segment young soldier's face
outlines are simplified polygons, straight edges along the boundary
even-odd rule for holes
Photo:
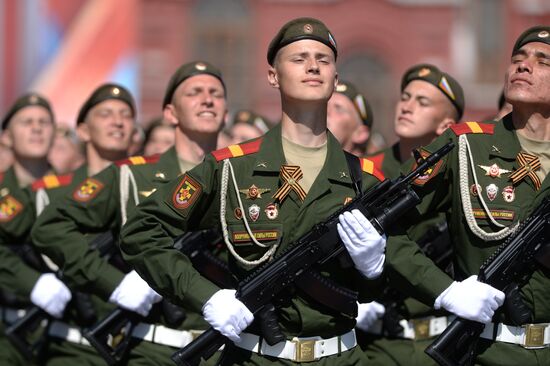
[[[526,44],[522,47],[512,56],[511,63],[507,70],[505,80],[505,90],[506,100],[515,108],[523,104],[535,105],[542,107],[546,110],[550,110],[550,45],[539,42],[532,42]]]
[[[294,42],[286,46],[279,50],[275,59],[274,66],[269,69],[268,76],[269,83],[274,87],[280,89],[283,100],[288,101],[311,102],[322,102],[326,103],[330,98],[337,83],[337,76],[334,53],[329,47],[320,42],[313,40],[307,39]]]
[[[439,135],[454,122],[453,112],[454,108],[450,101],[433,85],[427,82],[420,80],[412,80],[403,91],[399,102],[397,103],[394,124],[395,132],[399,138],[434,138]]]
[[[40,106],[29,106],[20,110],[12,117],[7,128],[6,137],[9,145],[11,146],[16,157],[31,159],[41,159],[46,157],[53,141],[54,133],[54,125],[51,116],[47,110]]]
[[[352,140],[352,136],[354,132],[362,123],[360,119],[359,115],[352,102],[348,97],[340,93],[334,93],[328,102],[327,111],[327,127],[335,136],[342,146],[346,146],[347,143]]]
[[[190,77],[182,82],[177,88],[172,99],[172,103],[165,107],[164,116],[166,120],[178,125],[181,130],[189,134],[197,133],[206,134],[218,133],[223,126],[227,112],[225,93],[223,86],[219,79],[213,76],[206,74],[202,74]]]
[[[114,99],[109,99],[96,105],[90,109],[86,116],[85,122],[78,126],[80,137],[83,141],[92,143],[98,151],[111,152],[127,152],[131,143],[133,133],[135,125],[135,119],[132,110],[128,104],[122,101]]]

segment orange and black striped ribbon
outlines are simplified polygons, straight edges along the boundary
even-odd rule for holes
[[[301,201],[305,201],[306,193],[303,189],[298,182],[303,176],[303,172],[299,166],[287,165],[282,165],[280,171],[280,175],[283,181],[282,186],[277,190],[273,196],[274,199],[280,202],[284,200],[291,190],[295,191]]]
[[[536,190],[539,190],[541,186],[541,182],[539,177],[534,173],[541,167],[541,163],[538,157],[535,155],[523,152],[521,152],[517,155],[516,159],[520,168],[516,170],[508,176],[514,184],[522,180],[527,176],[531,178],[535,186]]]

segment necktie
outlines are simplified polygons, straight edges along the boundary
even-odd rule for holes
[[[539,190],[541,186],[541,182],[539,178],[535,173],[541,166],[539,158],[535,155],[523,152],[520,152],[515,159],[520,167],[508,176],[514,184],[522,180],[527,176],[531,178],[535,186],[536,190]]]
[[[282,165],[280,171],[280,176],[283,181],[282,185],[274,194],[273,198],[281,203],[284,200],[291,190],[295,191],[301,201],[304,201],[306,193],[303,189],[298,182],[303,176],[303,172],[299,166],[287,165]]]

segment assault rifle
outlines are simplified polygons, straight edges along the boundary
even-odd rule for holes
[[[117,308],[104,319],[91,328],[84,330],[84,336],[110,366],[120,363],[127,355],[134,327],[144,318],[133,312],[125,309]],[[228,288],[232,286],[230,273],[226,263],[213,254],[213,246],[221,242],[221,237],[218,230],[203,230],[184,233],[174,241],[174,247],[189,257],[196,268],[206,277],[220,287]],[[161,304],[163,314],[169,326],[176,327],[183,321],[186,315],[183,309],[163,299]]]
[[[7,328],[5,332],[7,338],[27,360],[37,360],[46,342],[49,323],[51,319],[50,315],[37,306],[31,306],[26,312],[24,316],[19,319]],[[73,292],[71,300],[68,307],[74,309],[78,323],[82,326],[87,326],[95,323],[97,319],[95,310],[90,298],[89,294],[78,292]],[[96,236],[90,244],[90,247],[99,251],[101,256],[108,256],[112,250],[113,236],[111,232],[107,231]],[[25,261],[34,268],[46,273],[50,269],[35,252],[31,245],[18,252]],[[38,326],[42,326],[44,330],[40,335],[35,334]],[[61,271],[57,271],[57,276],[62,280],[63,276]]]
[[[547,267],[550,245],[550,198],[546,197],[543,201],[512,235],[508,237],[484,263],[481,267],[478,276],[478,281],[483,282],[506,293],[518,284],[525,284],[536,269],[539,263]],[[436,340],[424,351],[440,365],[449,366],[465,365],[476,357],[475,352],[477,341],[484,328],[484,324],[457,317]]]
[[[379,233],[383,233],[402,215],[421,201],[418,195],[411,187],[411,183],[437,162],[453,148],[454,144],[450,142],[430,156],[423,158],[415,151],[418,167],[405,176],[401,176],[393,180],[384,180],[356,198],[343,208],[334,213],[324,222],[317,224],[306,234],[290,245],[289,249],[272,261],[261,266],[238,284],[236,296],[254,315],[262,311],[264,306],[269,305],[282,291],[290,286],[313,267],[318,265],[322,265],[346,252],[337,231],[338,216],[344,212],[358,209],[367,217]],[[226,342],[226,338],[211,327],[187,346],[172,355],[172,360],[178,365],[197,365],[202,357],[208,359]]]

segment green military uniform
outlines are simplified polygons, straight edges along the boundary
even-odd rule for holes
[[[427,175],[416,181],[418,191],[426,197],[418,208],[420,215],[434,210],[447,214],[454,253],[454,267],[456,279],[460,280],[477,273],[481,265],[503,240],[490,239],[500,230],[508,230],[496,226],[489,220],[489,213],[497,223],[509,228],[526,218],[532,210],[549,193],[550,181],[547,176],[538,191],[529,177],[514,183],[508,177],[510,173],[520,168],[516,158],[521,149],[510,114],[501,121],[484,123],[467,122],[455,125],[424,150],[431,153],[449,141],[453,141],[457,147]],[[387,244],[387,260],[390,276],[401,289],[414,285],[415,295],[431,306],[437,297],[452,283],[452,279],[425,257],[408,235],[404,233],[390,238]],[[518,365],[517,364],[541,365],[550,363],[550,349],[526,350],[517,345],[481,339],[478,344],[478,364]],[[522,296],[533,312],[533,323],[548,323],[550,319],[550,283],[547,270],[539,268],[521,290]],[[511,324],[504,315],[497,312],[497,321]],[[473,180],[474,171],[478,181],[477,187]],[[481,202],[482,197],[489,211],[485,210]],[[393,279],[393,270],[400,275]],[[468,150],[474,161],[468,159]],[[501,237],[505,237],[508,232],[503,232]]]
[[[136,183],[136,188],[129,188],[128,213],[136,206],[133,197],[134,193],[142,200],[159,187],[180,174],[179,163],[174,147],[162,155],[148,158],[136,157],[114,164],[78,185],[70,194],[50,205],[38,219],[32,234],[33,241],[38,249],[49,257],[63,269],[64,281],[69,287],[90,292],[107,301],[124,276],[124,273],[99,256],[98,251],[90,251],[85,233],[95,233],[112,230],[116,238],[122,224],[120,181],[122,167],[128,167]],[[144,359],[156,364],[169,362],[169,356],[174,352],[174,348],[147,342],[142,342],[132,350],[132,357]],[[200,315],[188,311],[185,321],[178,329],[204,329],[205,324]],[[156,311],[144,322],[151,323],[161,321]]]
[[[437,365],[434,361],[424,353],[425,348],[436,338],[422,333],[428,330],[426,321],[435,316],[442,317],[444,312],[434,310],[432,306],[427,306],[412,297],[407,297],[398,308],[400,318],[408,320],[414,331],[415,339],[397,338],[392,338],[369,334],[365,336],[361,345],[368,355],[376,364],[387,365]],[[382,171],[387,178],[397,178],[401,172],[401,167],[399,147],[399,143],[367,157],[374,162],[376,168]],[[422,238],[429,230],[445,221],[445,215],[430,212],[423,216],[423,222],[415,227],[411,235],[416,240]],[[410,167],[410,162],[406,165]]]
[[[151,285],[165,296],[170,296],[177,303],[190,305],[199,313],[206,301],[219,289],[193,269],[187,257],[172,248],[172,238],[190,230],[220,226],[222,167],[226,161],[231,163],[239,190],[235,191],[232,178],[227,183],[229,187],[222,214],[227,222],[227,234],[237,254],[245,260],[254,261],[276,246],[275,256],[311,229],[314,224],[321,222],[355,195],[344,154],[336,139],[328,132],[327,156],[324,165],[303,202],[293,190],[281,203],[274,203],[272,196],[282,184],[279,171],[285,162],[281,134],[281,126],[276,126],[261,138],[239,145],[233,145],[209,155],[204,162],[175,181],[161,188],[138,206],[122,230],[121,250],[124,256]],[[278,308],[278,319],[284,333],[290,338],[294,336],[319,336],[327,338],[346,333],[354,327],[355,319],[327,311],[323,306],[298,293]],[[365,286],[365,279],[356,271],[341,268],[338,264],[332,263],[321,269],[324,274],[349,288],[359,291],[362,301],[373,295]],[[271,363],[284,364],[286,360],[262,357],[236,347],[227,357],[226,362],[240,364]],[[317,364],[361,364],[365,362],[360,350],[354,349],[343,354],[322,358]],[[242,279],[251,268],[229,255],[229,264],[236,279]],[[254,237],[268,248],[261,248],[253,244],[242,220],[246,214]],[[363,173],[363,185],[365,189],[378,181],[372,174]],[[244,206],[239,208],[237,196],[242,198]],[[252,193],[256,187],[260,195]]]

